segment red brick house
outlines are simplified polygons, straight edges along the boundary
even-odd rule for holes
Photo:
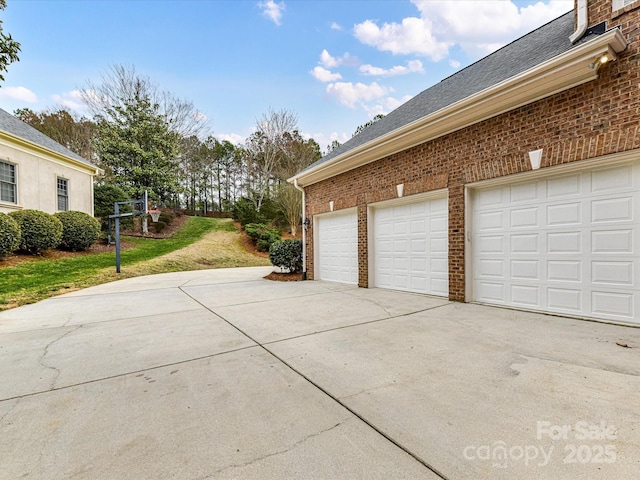
[[[305,234],[306,277],[448,297],[452,301],[475,302],[633,324],[640,324],[640,0],[576,0],[575,10],[543,26],[429,88],[291,179],[304,191],[304,214],[309,224]]]

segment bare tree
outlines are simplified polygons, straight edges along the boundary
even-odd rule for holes
[[[278,111],[270,109],[267,113],[257,120],[255,133],[251,135],[245,146],[251,171],[253,183],[252,188],[256,210],[259,212],[265,197],[268,193],[278,167],[286,150],[287,134],[297,129],[297,115],[285,109]]]
[[[159,111],[165,118],[172,132],[178,133],[181,137],[202,136],[206,135],[208,128],[207,119],[202,113],[198,111],[192,102],[175,96],[169,92],[160,90],[159,86],[148,77],[137,73],[133,65],[128,66],[115,64],[109,67],[107,71],[102,74],[100,82],[96,83],[89,80],[81,91],[81,96],[92,115],[109,120],[109,112],[113,111],[114,107],[123,106],[139,98],[148,98],[152,104],[158,105]]]

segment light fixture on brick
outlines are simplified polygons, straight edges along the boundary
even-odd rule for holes
[[[330,201],[329,204],[329,208],[332,213],[334,210],[334,201]]]
[[[397,185],[396,186],[397,194],[398,198],[402,198],[404,189],[404,184],[399,184]]]

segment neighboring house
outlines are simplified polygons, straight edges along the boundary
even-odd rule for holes
[[[50,213],[69,210],[81,211],[93,215],[93,179],[100,171],[96,166],[0,108],[0,212],[6,213],[22,209],[35,209]]]
[[[304,189],[305,216],[309,223],[306,234],[306,277],[441,296],[454,301],[474,302],[634,324],[640,323],[640,20],[640,0],[576,0],[575,10],[541,27],[427,89],[290,180]]]

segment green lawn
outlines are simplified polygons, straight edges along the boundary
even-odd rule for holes
[[[0,310],[34,302],[67,291],[123,278],[133,274],[119,276],[115,274],[115,253],[110,252],[58,259],[50,259],[33,262],[27,262],[14,266],[0,269]],[[123,271],[128,267],[153,259],[188,246],[198,241],[211,232],[221,231],[226,232],[237,232],[234,224],[229,220],[195,217],[188,217],[182,228],[171,237],[166,239],[155,239],[135,237],[126,237],[127,243],[132,243],[136,246],[121,252],[121,263]],[[111,269],[107,274],[106,269]]]

